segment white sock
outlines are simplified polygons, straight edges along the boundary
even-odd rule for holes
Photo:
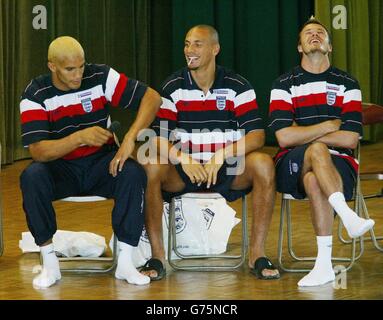
[[[47,288],[51,286],[61,279],[61,274],[58,259],[54,251],[53,243],[45,246],[40,247],[43,263],[42,270],[40,274],[33,279],[33,286],[37,289],[42,289]]]
[[[335,192],[330,196],[328,200],[330,204],[339,216],[341,218],[342,222],[346,229],[350,238],[356,238],[361,236],[373,227],[375,223],[373,219],[364,219],[358,216],[354,211],[350,209],[345,200],[343,193],[339,192]]]
[[[118,258],[117,267],[115,274],[116,279],[125,280],[129,283],[137,285],[144,285],[150,283],[150,277],[144,275],[139,272],[133,265],[132,260],[133,246],[127,244],[119,241],[119,246],[120,250]]]
[[[318,252],[314,267],[309,273],[298,282],[298,286],[304,287],[311,286],[319,286],[335,280],[335,274],[332,267],[331,257],[332,251],[332,236],[317,236],[317,240]]]

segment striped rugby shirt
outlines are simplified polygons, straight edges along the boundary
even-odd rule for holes
[[[22,137],[22,143],[26,147],[38,141],[59,139],[67,136],[79,130],[94,126],[106,128],[109,115],[109,106],[137,109],[141,99],[145,93],[147,86],[137,80],[129,79],[123,74],[118,72],[106,65],[86,64],[80,89],[63,91],[56,88],[52,82],[51,74],[39,76],[31,81],[22,95],[20,105]],[[82,146],[62,158],[69,160],[84,157],[99,151],[101,147]],[[112,144],[113,139],[107,143]]]
[[[167,79],[162,87],[161,95],[163,103],[152,126],[158,136],[165,137],[171,141],[179,143],[182,151],[189,154],[195,159],[201,162],[206,162],[213,156],[216,151],[238,140],[246,134],[255,130],[263,130],[263,123],[258,111],[255,91],[246,79],[223,67],[216,66],[216,77],[213,85],[206,96],[194,81],[188,68],[184,68],[176,72]]]
[[[270,118],[270,122],[269,126],[273,132],[292,125],[293,121],[300,126],[307,126],[314,125],[329,120],[340,119],[342,122],[340,130],[356,132],[362,137],[363,132],[361,111],[362,111],[361,101],[362,99],[360,88],[358,82],[345,72],[331,66],[328,70],[320,74],[313,74],[306,71],[300,66],[296,66],[293,70],[277,79],[274,83],[271,93],[269,114]],[[354,158],[351,149],[330,148],[331,153],[346,159],[356,172],[358,168],[358,162]],[[291,149],[280,149],[275,157],[276,163]]]

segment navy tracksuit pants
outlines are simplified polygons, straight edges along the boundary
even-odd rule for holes
[[[23,171],[20,177],[20,182],[23,199],[23,207],[26,215],[27,223],[37,245],[41,245],[53,237],[57,229],[56,219],[52,201],[71,196],[90,195],[95,195],[114,199],[115,203],[112,213],[112,224],[113,230],[118,240],[137,247],[142,232],[144,221],[144,196],[147,180],[144,169],[137,163],[131,159],[126,161],[122,170],[115,178],[109,174],[109,164],[117,151],[111,152],[100,152],[87,157],[73,160],[57,160],[45,163],[33,162]]]

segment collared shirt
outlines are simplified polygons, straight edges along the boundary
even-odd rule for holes
[[[20,105],[22,136],[22,143],[26,147],[33,143],[45,140],[61,139],[79,130],[94,126],[106,128],[109,115],[108,104],[117,107],[137,109],[141,99],[145,93],[147,86],[134,79],[129,79],[123,74],[118,72],[106,65],[86,64],[80,88],[75,90],[61,91],[54,86],[50,74],[40,76],[32,80],[22,95]],[[68,160],[83,157],[99,151],[100,147],[81,146],[63,158]],[[109,143],[113,142],[112,138]]]
[[[314,74],[306,71],[301,66],[297,66],[289,72],[281,76],[275,81],[271,92],[269,113],[270,117],[270,122],[269,126],[273,132],[292,126],[294,122],[300,126],[307,126],[314,125],[329,120],[341,119],[341,125],[340,130],[355,132],[362,136],[363,132],[362,119],[361,113],[362,109],[361,103],[362,99],[360,88],[358,82],[347,73],[331,66],[328,70],[319,74]],[[331,152],[347,159],[356,171],[358,166],[354,159],[352,150],[336,148],[330,148]],[[290,149],[280,149],[276,156],[276,160],[280,159]]]
[[[246,134],[255,130],[263,130],[263,124],[262,119],[259,115],[254,89],[246,79],[225,68],[217,66],[215,81],[206,95],[194,81],[188,68],[184,68],[176,72],[167,79],[162,87],[161,94],[163,103],[152,126],[157,134],[165,137],[174,142],[179,142],[183,152],[191,154],[193,158],[202,162],[208,161],[217,150],[237,141]]]

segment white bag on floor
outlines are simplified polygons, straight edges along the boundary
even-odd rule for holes
[[[86,257],[98,257],[104,254],[107,247],[106,245],[105,238],[96,234],[88,232],[75,232],[71,231],[57,230],[52,239],[53,244],[56,254],[60,256],[71,257],[79,256]],[[36,245],[33,237],[30,232],[22,232],[22,238],[19,242],[19,246],[23,253],[28,252],[39,252],[40,248]]]
[[[217,198],[211,199],[191,198],[187,194],[176,199],[175,204],[175,212],[177,240],[177,248],[179,252],[186,255],[191,254],[220,254],[226,251],[228,241],[233,227],[239,223],[241,219],[235,218],[236,212],[228,205],[223,197],[217,194]],[[142,266],[147,260],[151,258],[151,250],[149,240],[144,227],[138,246],[133,251],[133,262],[136,267]],[[168,228],[169,204],[164,202],[164,209],[162,218],[163,232],[163,240],[167,259],[168,243]],[[113,246],[113,236],[109,244],[112,249]],[[172,258],[178,258],[173,251]]]

